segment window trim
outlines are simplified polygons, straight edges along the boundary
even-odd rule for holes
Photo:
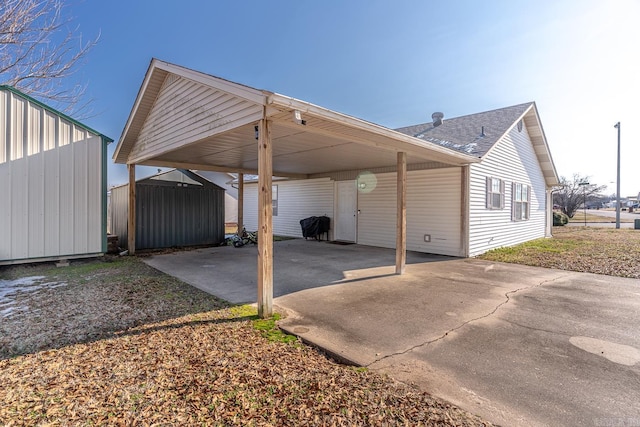
[[[505,181],[501,179],[495,177],[491,177],[487,176],[486,179],[486,201],[485,208],[491,210],[499,210],[504,209],[505,205]],[[500,193],[493,192],[493,184],[496,180],[500,185]],[[499,206],[495,206],[493,196],[496,194],[500,194],[500,199]]]
[[[272,185],[272,216],[278,216],[278,185]]]
[[[512,205],[512,211],[511,218],[513,222],[527,221],[530,219],[531,201],[531,186],[527,184],[516,182],[512,182],[512,193],[511,197]],[[522,194],[522,190],[518,191],[518,186],[524,187],[527,191],[526,200],[521,200],[516,198],[518,194]],[[521,206],[520,212],[522,212],[519,219],[516,214],[518,204]],[[523,206],[525,209],[523,210]]]

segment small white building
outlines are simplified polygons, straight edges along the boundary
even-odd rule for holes
[[[238,218],[238,194],[237,187],[232,184],[236,176],[232,174],[223,172],[208,171],[194,170],[194,172],[225,190],[225,216],[224,220],[226,224],[237,224]]]
[[[9,86],[0,86],[0,264],[9,264],[96,256],[106,252],[106,204],[107,190],[106,160],[107,144],[113,140]]]

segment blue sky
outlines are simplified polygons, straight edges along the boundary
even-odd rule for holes
[[[257,88],[281,93],[392,128],[431,121],[431,112],[444,111],[445,119],[535,100],[559,175],[571,176],[574,172],[591,176],[590,182],[609,186],[610,192],[615,192],[617,135],[614,123],[622,122],[622,196],[638,194],[640,187],[640,0],[594,1],[590,0],[458,1],[326,1],[318,2],[286,1],[127,1],[67,0],[65,11],[85,39],[101,34],[99,41],[73,79],[87,83],[95,115],[83,122],[118,141],[152,56]],[[127,176],[122,166],[109,165],[109,185],[124,183]]]

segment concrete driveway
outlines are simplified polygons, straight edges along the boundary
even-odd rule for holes
[[[274,286],[275,304],[288,314],[281,327],[347,361],[388,374],[401,381],[408,382],[501,425],[640,425],[640,281],[636,280],[463,259],[409,253],[407,271],[403,276],[393,275],[395,251],[354,245],[342,246],[313,241],[295,240],[274,243],[275,263]],[[256,249],[224,247],[155,256],[147,260],[149,264],[209,292],[233,302],[254,302],[256,298]]]

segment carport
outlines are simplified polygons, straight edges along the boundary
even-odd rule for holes
[[[397,175],[396,274],[403,274],[406,262],[406,198],[407,164],[433,162],[462,168],[462,236],[467,236],[468,226],[465,213],[468,209],[469,164],[480,160],[476,157],[452,151],[435,144],[397,132],[375,124],[276,93],[256,89],[155,59],[153,59],[147,72],[113,157],[115,162],[128,164],[130,184],[135,183],[135,165],[145,165],[238,173],[239,184],[238,223],[243,225],[243,174],[258,174],[258,310],[261,317],[268,317],[272,313],[273,279],[272,176],[299,179],[328,172],[396,166]],[[128,246],[131,254],[135,254],[135,209],[129,209],[128,228]],[[135,205],[135,184],[129,186],[129,205]]]

